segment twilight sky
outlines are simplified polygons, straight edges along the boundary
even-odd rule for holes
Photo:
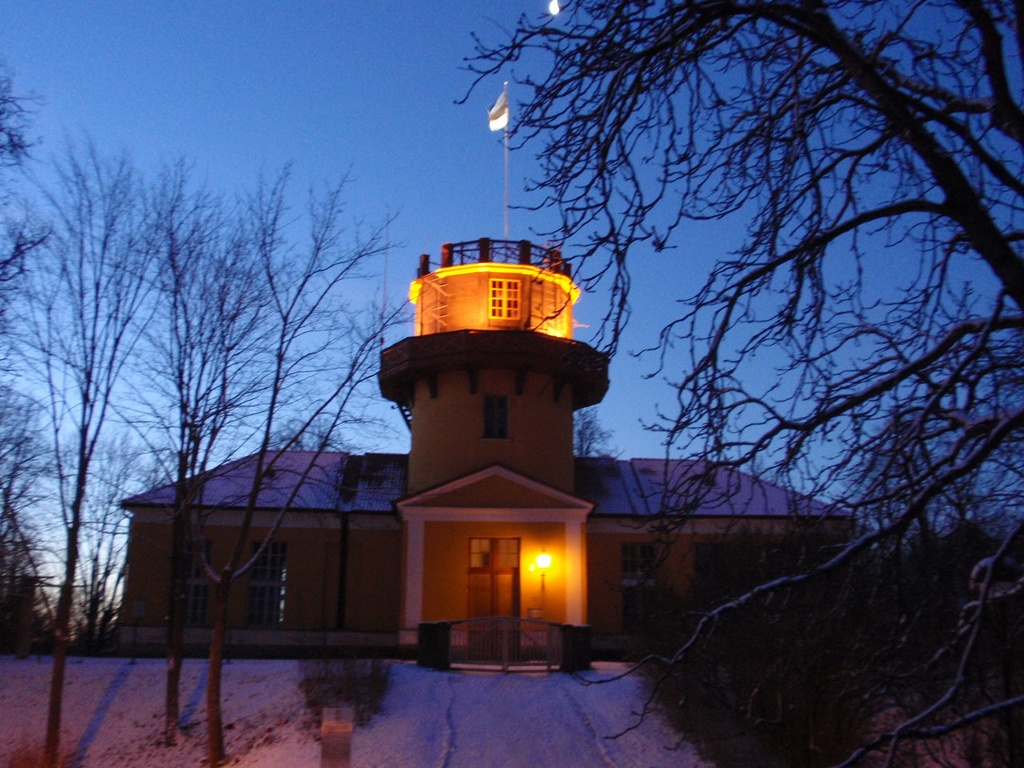
[[[390,230],[391,252],[375,266],[392,299],[405,295],[420,253],[429,252],[435,260],[442,242],[502,236],[503,158],[500,134],[487,130],[487,112],[502,90],[501,77],[475,91],[466,104],[456,104],[473,82],[461,63],[473,51],[472,31],[491,41],[501,40],[520,14],[545,15],[548,0],[463,0],[357,3],[346,0],[190,0],[89,0],[85,2],[14,0],[0,4],[0,56],[12,70],[16,94],[38,96],[31,128],[38,161],[60,153],[68,140],[89,136],[108,154],[126,148],[144,172],[182,157],[194,162],[196,173],[211,189],[228,192],[253,187],[261,170],[271,177],[291,162],[294,192],[349,174],[348,205],[351,221],[380,222],[389,211],[397,217]],[[656,402],[670,402],[671,392],[656,380],[640,380],[651,367],[621,354],[611,368],[612,387],[598,414],[624,457],[662,456],[657,435],[642,430],[638,420],[652,418]],[[635,279],[639,304],[623,352],[647,343],[671,300],[692,293],[702,275],[687,276],[678,255],[652,255]],[[535,174],[534,147],[511,154],[512,206],[531,202],[523,191],[524,179]],[[603,296],[584,295],[577,307],[577,338],[587,342],[604,308]],[[545,214],[511,210],[510,239],[526,238],[554,224]],[[409,437],[394,411],[395,437],[376,449],[407,451]]]

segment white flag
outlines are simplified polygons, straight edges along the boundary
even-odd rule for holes
[[[508,93],[506,88],[501,94],[489,112],[488,116],[489,120],[489,127],[491,131],[497,131],[501,130],[507,126],[509,118]]]

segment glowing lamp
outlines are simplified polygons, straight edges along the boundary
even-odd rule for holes
[[[551,566],[552,561],[552,557],[544,551],[536,556],[535,562],[538,569],[545,570]]]

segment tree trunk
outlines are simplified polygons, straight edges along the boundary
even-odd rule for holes
[[[63,693],[67,652],[70,642],[70,620],[73,597],[73,588],[78,556],[78,515],[74,514],[74,521],[68,530],[68,537],[64,579],[61,585],[56,613],[54,637],[53,662],[44,750],[44,765],[48,768],[56,768],[59,759]]]
[[[15,654],[18,659],[26,659],[30,654],[31,650],[33,626],[35,615],[35,601],[37,585],[36,579],[32,576],[25,575],[20,577],[17,605],[15,641]]]
[[[184,590],[186,578],[184,515],[178,510],[172,522],[172,540],[170,593],[168,597],[168,617],[166,631],[166,647],[167,667],[165,701],[165,715],[164,738],[166,746],[175,746],[180,717],[180,682],[183,659],[184,633]]]
[[[223,720],[221,708],[221,684],[226,628],[227,602],[229,583],[226,579],[220,583],[213,585],[214,623],[210,649],[207,690],[208,748],[209,766],[218,766],[225,760],[223,737]]]

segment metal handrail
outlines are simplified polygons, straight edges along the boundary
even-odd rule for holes
[[[559,668],[562,656],[561,625],[553,622],[515,617],[501,616],[468,619],[451,623],[449,642],[449,655],[452,666],[483,668],[500,667],[503,672],[507,672],[512,668],[543,668],[547,671]]]

